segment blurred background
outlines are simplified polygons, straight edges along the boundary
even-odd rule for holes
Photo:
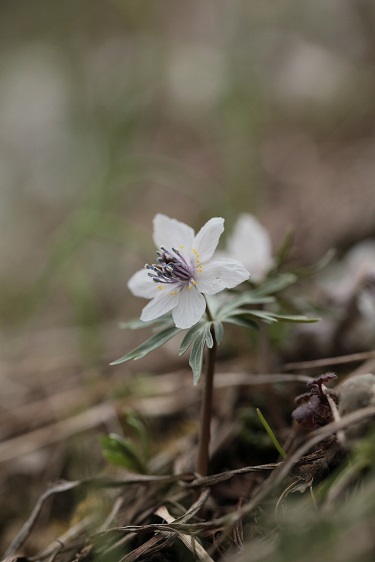
[[[47,406],[57,420],[70,408],[81,408],[88,389],[96,389],[87,399],[90,405],[104,392],[96,390],[110,370],[107,363],[130,349],[132,336],[118,330],[118,321],[137,316],[144,302],[130,297],[125,283],[133,272],[153,257],[152,218],[159,211],[187,222],[197,229],[211,216],[223,216],[230,231],[240,211],[254,212],[270,232],[275,248],[289,227],[295,230],[294,256],[304,265],[314,262],[333,246],[342,252],[358,241],[375,236],[375,3],[371,0],[192,0],[188,2],[133,0],[67,0],[63,2],[3,0],[0,5],[0,323],[1,437],[5,440],[43,422],[42,399],[59,391],[68,393]],[[15,457],[9,446],[0,450],[1,462]],[[80,381],[85,392],[78,399],[76,381]]]

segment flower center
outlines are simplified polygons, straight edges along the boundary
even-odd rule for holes
[[[157,264],[148,265],[147,263],[145,267],[149,270],[148,274],[155,283],[172,284],[181,283],[191,285],[191,284],[195,285],[196,283],[194,279],[194,268],[192,264],[189,264],[181,254],[178,249],[172,247],[172,251],[167,250],[164,246],[159,249],[161,250],[156,252],[157,256]]]

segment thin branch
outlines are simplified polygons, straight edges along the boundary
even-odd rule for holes
[[[38,562],[41,560],[49,559],[49,561],[53,560],[59,552],[60,552],[65,548],[65,544],[79,536],[89,527],[92,522],[92,518],[88,516],[83,519],[70,528],[58,538],[54,540],[52,544],[36,555],[28,558],[31,562]]]
[[[203,562],[214,562],[212,558],[208,554],[198,541],[192,537],[192,536],[177,532],[178,537],[189,550],[193,553],[194,557]],[[165,506],[161,506],[156,512],[157,515],[162,518],[168,523],[173,523],[175,520],[170,514]]]
[[[221,473],[203,477],[196,477],[193,481],[186,484],[186,487],[191,488],[206,487],[210,487],[222,482],[230,479],[234,477],[249,474],[255,472],[271,471],[279,467],[283,463],[272,463],[268,464],[253,466],[249,466],[224,472]]]
[[[342,356],[333,357],[315,360],[296,362],[291,362],[284,365],[285,370],[293,370],[306,369],[329,366],[332,365],[344,364],[352,362],[359,362],[368,359],[375,358],[375,350],[371,350],[373,351],[355,353]]]
[[[49,489],[40,496],[28,520],[24,524],[20,531],[10,545],[5,554],[5,558],[16,553],[25,542],[29,536],[37,520],[45,502],[51,495],[68,491],[75,488],[80,485],[80,481],[74,481],[70,482],[63,482]]]

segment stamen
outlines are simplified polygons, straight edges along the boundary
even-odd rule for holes
[[[196,284],[194,280],[194,267],[192,263],[189,264],[177,248],[172,247],[172,252],[163,246],[158,250],[156,252],[156,264],[146,264],[145,267],[149,271],[148,275],[152,278],[155,283],[162,284],[185,285],[192,286]]]

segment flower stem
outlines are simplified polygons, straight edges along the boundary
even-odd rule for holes
[[[197,463],[197,471],[201,476],[205,476],[208,474],[209,452],[210,434],[210,430],[212,414],[213,390],[213,382],[214,378],[217,344],[214,327],[211,325],[211,333],[213,340],[213,344],[212,348],[208,348],[206,372],[204,379],[204,384],[200,418],[200,428]],[[209,320],[213,319],[207,306],[207,316]]]

